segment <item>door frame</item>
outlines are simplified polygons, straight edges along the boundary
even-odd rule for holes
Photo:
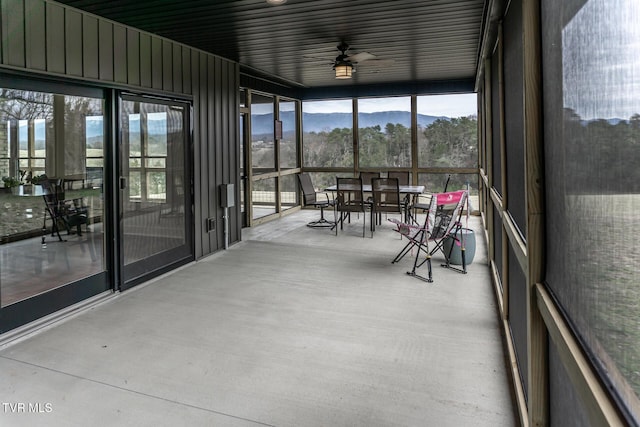
[[[191,99],[187,99],[148,95],[126,91],[118,91],[115,105],[117,110],[113,120],[118,131],[117,148],[115,156],[114,190],[113,194],[115,214],[115,239],[114,251],[117,268],[117,290],[124,291],[135,286],[190,262],[195,259],[194,197],[193,190],[193,125],[192,121],[193,113],[193,104]],[[131,274],[127,274],[124,257],[124,230],[122,224],[124,217],[124,188],[127,184],[123,173],[124,151],[124,132],[120,119],[122,104],[125,100],[148,103],[179,106],[183,108],[183,134],[185,143],[183,148],[184,162],[184,173],[183,180],[184,184],[185,236],[186,241],[185,245],[156,254],[134,263],[129,269]]]
[[[240,132],[239,144],[241,149],[242,154],[239,158],[240,163],[239,167],[240,173],[241,190],[244,194],[241,194],[240,202],[241,224],[242,228],[249,227],[250,223],[248,219],[251,204],[249,198],[250,194],[249,190],[250,182],[250,163],[249,156],[251,148],[250,133],[250,128],[249,124],[250,118],[249,108],[240,108],[239,118]]]

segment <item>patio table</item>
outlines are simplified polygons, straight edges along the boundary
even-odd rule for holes
[[[399,194],[405,194],[409,195],[414,199],[425,192],[425,185],[399,185]],[[413,203],[408,203],[406,207],[405,217],[408,221],[412,220],[413,216],[411,212],[410,207]],[[323,190],[326,192],[337,192],[337,185],[332,185]],[[363,185],[363,193],[372,193],[372,185]]]

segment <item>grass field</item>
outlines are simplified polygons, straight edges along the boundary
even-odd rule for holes
[[[640,235],[637,226],[640,215],[640,195],[582,195],[566,197],[565,212],[570,213],[565,236],[558,236],[564,245],[561,250],[566,256],[563,268],[564,283],[550,284],[582,335],[622,391],[632,389],[636,399],[640,394],[640,271],[637,264],[640,254]]]

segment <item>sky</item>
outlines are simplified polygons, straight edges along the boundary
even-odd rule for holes
[[[640,0],[589,0],[571,19],[562,30],[562,86],[564,108],[572,109],[584,120],[617,118],[628,120],[632,115],[640,113],[640,24]]]
[[[473,115],[477,115],[477,96],[474,92],[470,94],[438,95],[418,96],[418,113],[435,116],[458,117]],[[358,112],[367,113],[383,111],[410,111],[410,97],[387,97],[383,98],[372,98],[360,99],[358,105]],[[351,100],[335,100],[333,101],[311,101],[303,102],[303,112],[310,113],[351,112]]]

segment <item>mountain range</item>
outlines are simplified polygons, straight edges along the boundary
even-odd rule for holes
[[[304,132],[320,132],[330,130],[334,128],[352,128],[352,113],[303,113],[303,128]],[[404,111],[385,111],[387,112],[363,113],[359,113],[359,126],[364,127],[370,127],[379,125],[383,130],[387,123],[401,124],[406,127],[410,127],[411,123],[411,113]],[[273,126],[273,116],[270,114],[252,115],[252,130],[253,134],[264,134],[272,132]],[[283,132],[289,132],[294,130],[295,120],[293,111],[281,112],[281,119],[283,123]],[[439,119],[449,119],[448,117],[442,116],[434,116],[418,114],[418,126],[425,127]]]
[[[352,113],[303,113],[303,122],[304,132],[318,132],[327,131],[336,128],[352,128]],[[410,127],[411,121],[410,112],[402,111],[386,111],[388,112],[359,113],[359,125],[364,128],[379,125],[383,130],[387,123],[401,124],[406,127]],[[252,119],[253,135],[270,134],[273,130],[273,116],[269,114],[253,114]],[[101,117],[94,117],[85,121],[85,131],[88,138],[98,137],[104,135],[104,125]],[[166,123],[162,120],[152,119],[147,121],[147,132],[152,135],[157,134],[161,135],[166,133]],[[293,110],[280,113],[283,124],[283,132],[293,132],[295,123]],[[439,119],[450,120],[450,117],[418,114],[417,119],[419,127],[426,127]],[[45,123],[35,126],[36,149],[43,149],[45,144]],[[616,125],[627,120],[617,118],[604,119],[581,120],[581,125],[586,126],[594,121],[605,120],[611,125]],[[131,118],[129,128],[132,133],[138,133],[140,125],[138,118]],[[27,141],[27,127],[26,122],[19,127],[19,137],[21,141]]]

